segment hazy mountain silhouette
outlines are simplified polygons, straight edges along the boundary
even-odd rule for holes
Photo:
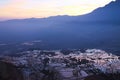
[[[115,2],[112,2],[110,4],[106,5],[106,6],[102,7],[95,10],[93,12],[87,15],[85,15],[85,16],[87,20],[89,19],[90,20],[92,19],[92,20],[98,20],[98,21],[119,21],[120,20],[120,15],[119,14],[120,14],[120,0],[117,0]],[[89,17],[89,18],[88,17]],[[87,19],[88,18],[88,19]]]
[[[111,3],[103,7],[99,8],[95,10],[91,13],[85,15],[79,16],[70,16],[64,15],[66,16],[55,16],[47,18],[37,18],[23,19],[17,20],[19,19],[13,20],[11,20],[0,22],[0,40],[7,41],[17,41],[32,40],[39,39],[44,41],[48,44],[50,48],[89,48],[87,47],[96,48],[119,48],[120,44],[120,35],[117,34],[120,34],[120,22],[119,24],[120,18],[120,0],[118,0],[116,1]]]
[[[11,20],[0,22],[0,26],[5,26],[7,25],[12,26],[10,25],[16,26],[17,23],[17,26],[22,26],[20,25],[25,26],[27,26],[25,25],[30,26],[34,26],[32,25],[38,26],[45,27],[43,26],[48,26],[59,23],[61,24],[65,22],[65,21],[69,22],[68,21],[72,22],[70,21],[76,21],[85,22],[89,21],[89,23],[93,21],[110,21],[117,22],[115,21],[119,22],[120,20],[120,0],[116,0],[114,3],[114,1],[107,5],[103,7],[101,7],[88,14],[79,16],[66,16],[68,15],[60,16],[54,16],[46,18],[38,18],[18,19]]]

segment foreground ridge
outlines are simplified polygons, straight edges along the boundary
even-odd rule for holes
[[[108,53],[102,50],[96,49],[89,49],[85,50],[77,49],[79,50],[74,49],[70,50],[41,50],[25,51],[17,54],[22,56],[16,57],[11,57],[7,56],[1,57],[1,61],[0,62],[13,65],[16,69],[20,70],[18,75],[22,75],[21,78],[23,77],[24,80],[77,80],[111,80],[119,80],[120,78],[120,58],[119,56]],[[1,71],[0,73],[0,80],[6,80],[6,77],[1,76]],[[8,78],[7,80],[12,80]],[[17,79],[15,80],[19,80],[21,79]],[[95,78],[98,77],[97,79]]]

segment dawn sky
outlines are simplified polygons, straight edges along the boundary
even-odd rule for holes
[[[0,0],[0,20],[11,19],[28,18],[34,17],[37,18],[47,17],[51,16],[62,15],[71,15],[73,16],[85,14],[90,12],[99,7],[103,7],[104,6],[112,1],[116,1],[114,0]]]

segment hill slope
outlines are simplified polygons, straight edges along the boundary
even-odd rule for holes
[[[104,7],[96,9],[92,13],[80,16],[58,16],[46,18],[36,18],[26,19],[16,20],[12,20],[1,22],[0,23],[0,33],[1,31],[0,37],[0,41],[13,41],[13,42],[17,41],[34,40],[39,39],[47,43],[49,48],[112,48],[119,49],[120,43],[120,35],[117,34],[120,34],[120,0],[115,1],[117,2],[112,2]]]

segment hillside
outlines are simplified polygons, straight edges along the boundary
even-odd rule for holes
[[[51,49],[68,48],[106,48],[118,50],[120,45],[120,35],[117,34],[120,34],[120,22],[119,24],[120,18],[120,0],[118,0],[116,1],[111,3],[103,7],[99,8],[95,10],[91,13],[85,15],[79,16],[66,16],[68,15],[62,16],[55,16],[47,18],[37,18],[23,19],[17,20],[19,19],[4,21],[5,22],[0,22],[0,33],[1,31],[0,37],[0,41],[4,41],[9,42],[7,41],[16,42],[21,41],[26,42],[24,41],[41,40],[48,45],[43,47],[46,48]]]

